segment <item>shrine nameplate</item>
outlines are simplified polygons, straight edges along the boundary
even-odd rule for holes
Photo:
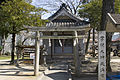
[[[98,34],[98,42],[99,40],[98,45],[98,80],[106,80],[106,31],[99,31]]]

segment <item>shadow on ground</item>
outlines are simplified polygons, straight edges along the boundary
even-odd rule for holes
[[[56,73],[46,74],[44,75],[52,79],[53,80],[69,80],[69,76],[67,72],[54,72]]]
[[[81,73],[78,78],[78,76],[75,76],[75,74],[72,75],[72,80],[98,80],[97,77],[98,79],[97,74],[98,73],[92,72],[87,73],[89,72],[84,72],[86,73]]]
[[[34,76],[34,69],[33,65],[12,65],[11,66],[10,61],[0,61],[0,76]],[[44,70],[39,70],[42,71]]]

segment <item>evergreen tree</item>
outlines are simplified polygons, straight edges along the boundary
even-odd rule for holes
[[[11,59],[11,63],[14,63],[15,46],[15,41],[16,33],[17,35],[20,31],[25,30],[27,29],[23,26],[25,25],[34,26],[41,26],[43,25],[45,21],[40,19],[40,18],[42,14],[42,12],[47,11],[41,8],[36,8],[35,6],[31,5],[28,3],[22,0],[5,0],[5,2],[3,2],[0,6],[1,7],[0,12],[0,21],[1,19],[0,23],[1,29],[0,27],[0,32],[4,32],[6,34],[12,34],[12,44]]]

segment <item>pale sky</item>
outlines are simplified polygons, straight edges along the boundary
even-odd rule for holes
[[[50,9],[44,5],[44,6],[40,4],[46,4],[46,2],[50,3],[56,1],[54,0],[32,0],[32,3],[31,4],[36,6],[37,7],[41,7],[48,10]],[[49,11],[51,12],[45,14],[45,15],[42,16],[42,19],[46,19],[50,16],[52,15],[53,11]],[[54,10],[54,12],[55,12],[55,11]]]

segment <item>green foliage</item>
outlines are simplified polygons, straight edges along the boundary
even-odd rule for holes
[[[80,17],[81,17],[89,19],[91,26],[91,27],[95,28],[96,27],[100,27],[100,23],[99,25],[101,18],[101,13],[102,5],[102,1],[100,0],[95,0],[91,1],[87,4],[80,6],[81,10],[80,8],[79,13]]]
[[[91,27],[93,28],[97,27],[95,28],[99,28],[100,26],[101,19],[102,9],[102,0],[91,0],[89,3],[84,5],[80,6],[79,12],[79,16],[85,18],[89,19]],[[115,11],[116,13],[120,13],[120,0],[115,0]]]
[[[6,0],[6,2],[3,2],[1,6],[0,4],[1,9],[0,10],[0,27],[1,25],[0,32],[3,33],[7,33],[5,34],[10,33],[16,33],[14,34],[21,32],[19,31],[25,30],[24,25],[37,26],[41,26],[46,22],[40,19],[40,18],[43,12],[47,11],[42,8],[36,8],[35,6],[31,5],[23,0]]]
[[[115,0],[115,13],[119,13],[120,15],[120,0]]]
[[[2,45],[1,47],[0,45],[0,52],[3,48]]]

